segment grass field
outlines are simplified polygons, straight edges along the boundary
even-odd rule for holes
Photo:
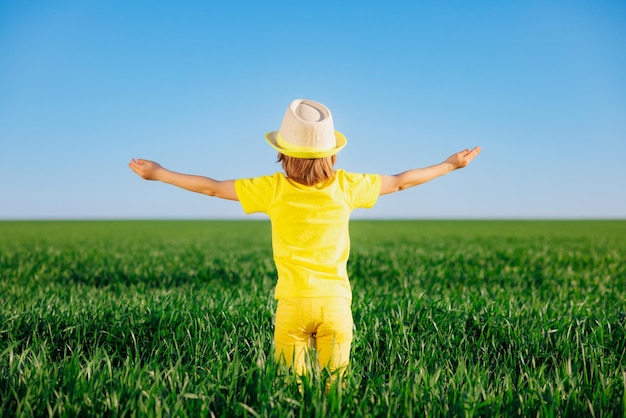
[[[303,390],[272,361],[272,318],[275,302],[272,296],[275,276],[267,221],[142,221],[112,222],[0,222],[0,416],[409,416],[585,416],[626,417],[626,221],[358,221],[352,223],[352,254],[349,265],[354,296],[353,311],[356,328],[350,372],[342,385],[326,394],[321,375],[303,381]]]

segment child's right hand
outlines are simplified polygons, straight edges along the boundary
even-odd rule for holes
[[[141,177],[146,180],[157,180],[157,173],[162,169],[161,165],[155,162],[149,160],[139,159],[132,159],[128,165],[135,173]]]
[[[471,150],[467,149],[456,153],[450,156],[445,162],[452,165],[455,169],[462,168],[466,166],[480,153],[481,149],[480,147],[476,147]]]

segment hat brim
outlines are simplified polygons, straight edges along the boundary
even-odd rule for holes
[[[347,144],[347,140],[345,136],[339,132],[335,131],[336,146],[333,148],[328,150],[312,151],[296,151],[283,148],[277,142],[278,131],[266,133],[265,138],[272,147],[279,152],[285,155],[296,158],[306,158],[311,159],[328,157],[336,154]]]

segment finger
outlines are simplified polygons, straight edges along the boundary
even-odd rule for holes
[[[481,148],[479,147],[475,147],[468,155],[469,160],[473,160],[476,156],[478,156],[481,150]]]

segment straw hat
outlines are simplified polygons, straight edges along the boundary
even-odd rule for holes
[[[298,158],[321,158],[333,155],[340,151],[347,143],[345,136],[339,132],[334,130],[331,112],[326,106],[310,100],[296,99],[288,107],[279,131],[269,132],[265,137],[269,144],[279,152],[285,155]]]

